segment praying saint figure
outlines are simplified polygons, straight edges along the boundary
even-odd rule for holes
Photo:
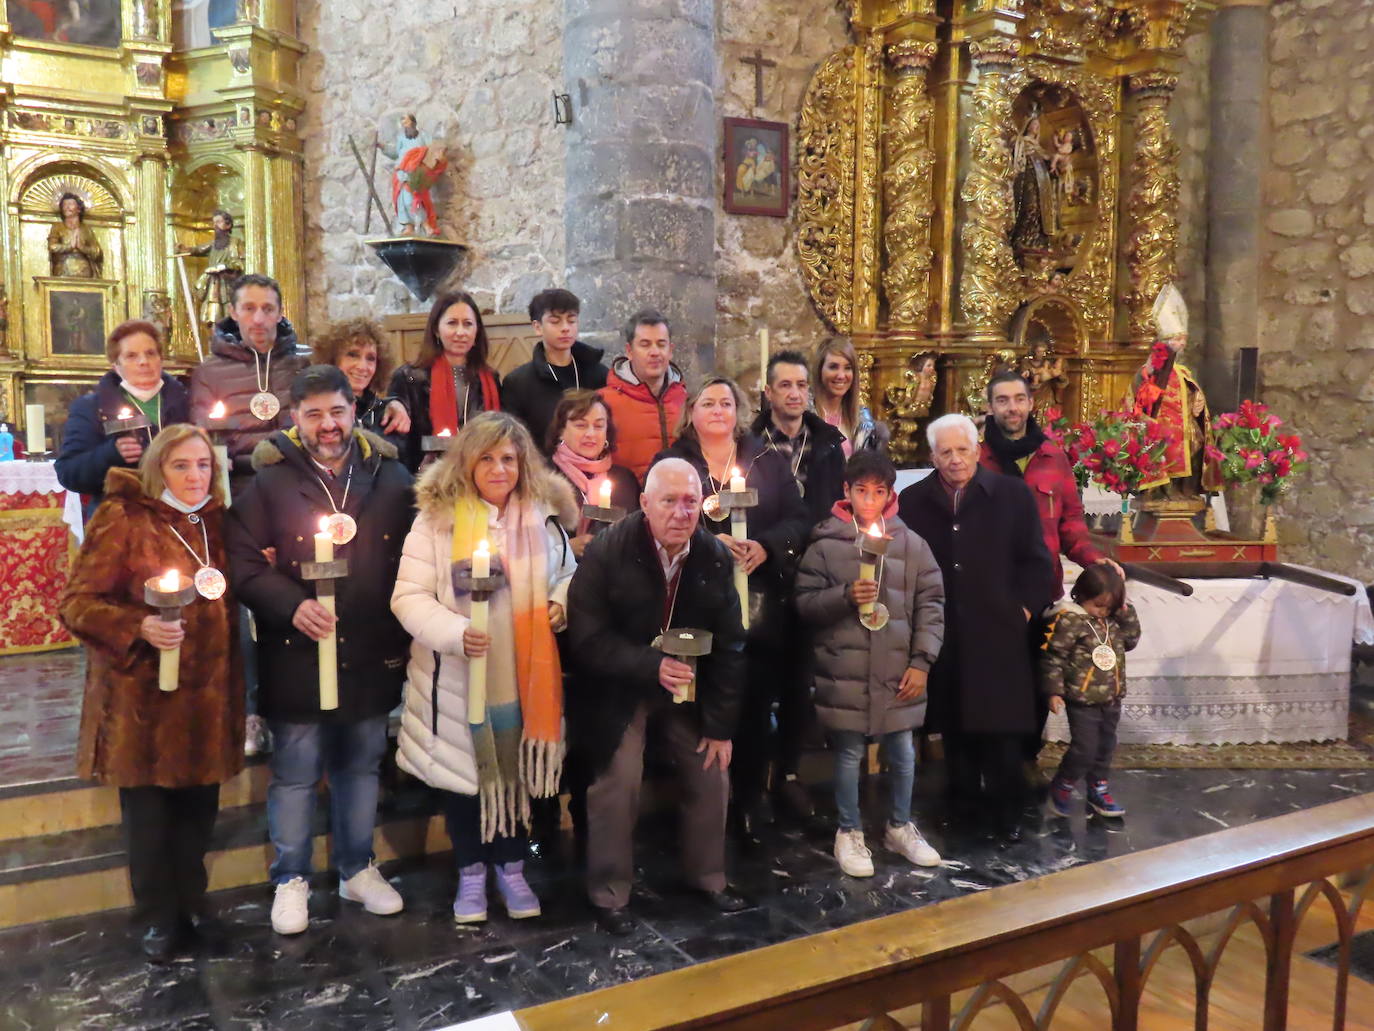
[[[375,145],[383,154],[397,162],[392,178],[392,197],[395,208],[395,231],[401,235],[414,235],[418,230],[432,237],[440,236],[430,191],[448,166],[440,151],[432,146],[429,135],[420,131],[414,114],[406,114],[400,119],[400,131],[391,145],[379,142]]]
[[[60,221],[53,225],[48,238],[48,245],[52,275],[79,278],[100,278],[103,267],[103,252],[93,232],[84,225],[86,204],[76,193],[62,193],[59,202]]]

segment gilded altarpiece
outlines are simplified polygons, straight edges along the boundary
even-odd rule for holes
[[[969,0],[851,0],[847,5],[855,42],[821,62],[805,95],[797,132],[798,250],[803,277],[817,311],[835,332],[854,337],[865,399],[894,429],[894,453],[907,462],[921,457],[920,428],[929,417],[950,411],[980,412],[985,381],[1000,368],[1018,368],[1032,381],[1041,413],[1058,406],[1071,416],[1087,416],[1119,399],[1149,347],[1149,305],[1161,286],[1176,276],[1178,157],[1166,117],[1186,34],[1203,29],[1211,5],[1183,0]]]
[[[245,252],[247,269],[272,275],[282,283],[285,309],[290,316],[304,316],[302,157],[297,125],[304,104],[296,79],[304,47],[296,38],[295,0],[239,0],[233,22],[212,28],[197,49],[176,49],[182,5],[164,0],[122,0],[117,6],[0,4],[0,189],[6,201],[0,239],[4,254],[3,296],[0,300],[0,420],[22,429],[23,403],[45,403],[49,445],[58,444],[67,403],[105,372],[104,335],[124,318],[150,317],[170,330],[169,371],[183,370],[199,359],[180,268],[193,288],[206,259],[173,257],[211,239],[213,210],[229,210]]]

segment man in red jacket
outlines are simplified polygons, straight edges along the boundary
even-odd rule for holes
[[[615,360],[600,393],[610,409],[615,424],[617,441],[613,456],[614,464],[629,468],[642,483],[654,456],[671,445],[675,439],[677,423],[688,396],[681,371],[671,362],[672,346],[668,320],[656,310],[644,309],[632,316],[625,329],[626,353]]]
[[[1050,594],[1056,601],[1064,594],[1061,553],[1080,565],[1107,562],[1123,575],[1121,568],[1092,544],[1075,476],[1065,452],[1048,438],[1035,421],[1029,384],[1018,372],[1010,371],[997,374],[988,382],[987,395],[991,416],[985,423],[979,464],[991,471],[1024,479],[1036,499],[1045,543],[1054,561],[1054,580]],[[1033,765],[1042,744],[1041,733],[1027,740],[1025,758]],[[1048,712],[1048,699],[1037,691],[1038,723],[1042,728]],[[1031,619],[1034,647],[1043,639],[1041,620]],[[1034,783],[1043,781],[1037,772]]]

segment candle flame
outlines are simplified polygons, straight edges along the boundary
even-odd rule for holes
[[[881,534],[876,523],[871,525],[865,531],[865,533],[874,538],[880,538]]]
[[[452,436],[451,429],[445,428],[440,430],[437,436],[444,437],[448,437]]]
[[[319,521],[319,530],[318,535],[326,536],[330,536],[329,531],[329,522],[327,516],[322,516]]]
[[[476,548],[475,554],[487,556],[490,554],[488,541],[485,539],[481,539]]]
[[[602,481],[600,488],[601,507],[609,507],[611,502],[612,485],[609,479]]]
[[[226,414],[226,408],[223,400],[218,400],[210,409],[208,415],[209,419],[219,420],[224,418]]]
[[[731,473],[731,478],[737,478],[741,476],[740,470],[737,466],[732,468]]]
[[[124,420],[131,418],[133,414],[132,410],[127,407],[122,407],[117,414],[117,419]]]
[[[165,593],[176,593],[180,588],[180,574],[174,569],[169,569],[158,581],[158,590]]]

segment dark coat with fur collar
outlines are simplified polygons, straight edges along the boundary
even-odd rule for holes
[[[370,432],[354,429],[351,484],[342,510],[358,522],[356,539],[336,549],[336,558],[349,561],[348,577],[337,581],[339,708],[325,713],[318,706],[318,645],[291,623],[299,603],[316,595],[314,584],[301,579],[301,563],[314,561],[314,540],[321,517],[332,511],[316,469],[292,431],[275,433],[258,445],[252,455],[256,476],[234,502],[228,524],[230,569],[235,589],[256,617],[259,670],[259,713],[268,719],[295,722],[351,722],[388,713],[400,700],[409,640],[390,608],[402,547],[414,516],[412,479],[393,446]],[[275,562],[269,563],[262,551],[275,548]],[[335,485],[335,497],[342,497],[343,484]]]
[[[87,649],[87,676],[77,753],[78,775],[118,787],[156,786],[174,788],[223,783],[243,767],[244,702],[236,601],[230,592],[214,602],[198,597],[182,611],[187,639],[181,650],[178,690],[164,693],[158,687],[159,652],[140,636],[141,621],[153,612],[143,598],[144,581],[173,567],[189,577],[199,566],[168,527],[173,527],[199,551],[202,547],[201,524],[206,528],[212,566],[225,570],[224,507],[212,498],[199,514],[201,525],[161,501],[145,496],[136,472],[119,468],[109,470],[104,485],[105,499],[92,517],[60,605],[61,619]]]

